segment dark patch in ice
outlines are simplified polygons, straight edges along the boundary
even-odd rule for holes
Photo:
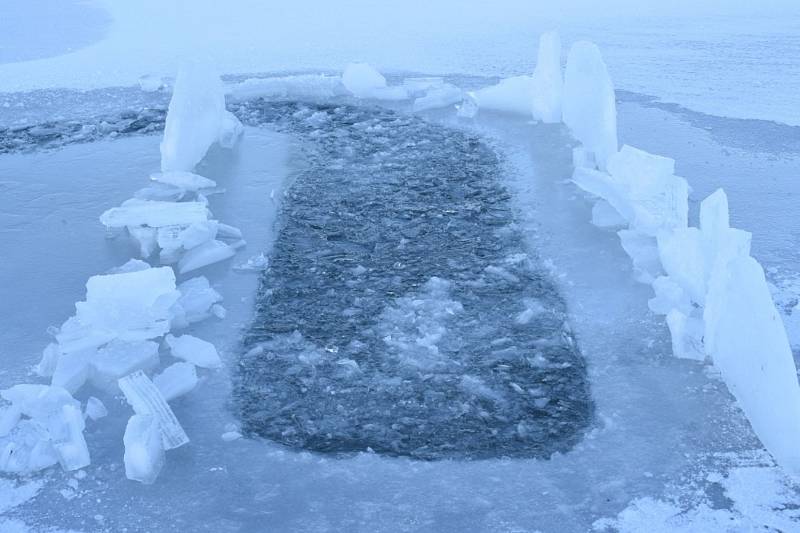
[[[20,126],[0,127],[0,154],[58,148],[71,144],[92,142],[111,137],[123,137],[138,134],[156,133],[163,130],[167,111],[162,108],[143,108],[138,110],[132,110],[85,119],[58,120]]]
[[[616,93],[621,102],[632,102],[642,106],[660,109],[674,114],[683,118],[694,127],[705,131],[720,144],[744,151],[780,154],[795,154],[800,152],[800,127],[763,119],[747,119],[718,116],[689,109],[678,104],[660,101],[657,97],[618,89]]]
[[[548,273],[535,257],[528,256],[514,221],[508,194],[499,181],[501,168],[496,154],[475,136],[380,108],[253,101],[236,105],[234,110],[246,124],[274,124],[302,139],[309,166],[298,173],[286,194],[279,221],[280,227],[258,294],[256,319],[246,336],[245,347],[236,375],[235,395],[245,431],[294,447],[323,452],[366,451],[425,459],[513,456],[543,457],[572,448],[591,419],[592,407],[584,363],[565,319],[565,305]]]

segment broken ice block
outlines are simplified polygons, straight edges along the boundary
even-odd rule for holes
[[[188,250],[214,239],[218,231],[218,222],[214,219],[196,223],[187,226],[167,226],[158,229],[158,245],[162,250],[162,259],[165,254],[169,254],[180,249]]]
[[[533,90],[533,80],[531,76],[523,75],[502,79],[498,84],[475,91],[473,94],[481,111],[488,110],[530,116],[531,110],[531,102]]]
[[[58,359],[55,370],[52,376],[51,385],[62,387],[73,394],[81,387],[83,386],[88,377],[89,371],[89,364],[97,351],[93,348],[69,353],[61,354]]]
[[[202,368],[220,368],[222,364],[217,351],[213,344],[193,336],[189,335],[184,335],[177,337],[170,335],[166,335],[165,340],[169,347],[173,356],[177,358],[182,359]]]
[[[160,336],[169,331],[171,317],[169,309],[180,296],[175,287],[175,276],[171,267],[159,267],[140,271],[117,274],[92,276],[87,283],[86,301],[75,303],[76,311],[75,321],[91,333],[101,332],[107,337],[104,343],[114,338],[125,340],[143,340]],[[64,326],[58,338],[63,347],[62,337],[64,331]]]
[[[157,182],[173,186],[180,189],[194,192],[203,189],[216,187],[216,182],[200,175],[191,172],[183,171],[170,171],[166,172],[160,172],[151,174],[150,179]]]
[[[464,97],[460,105],[457,106],[457,116],[460,118],[470,119],[475,117],[480,109],[476,98],[474,92],[467,92]]]
[[[704,361],[705,357],[703,345],[703,333],[704,325],[702,319],[686,315],[677,309],[673,309],[666,315],[666,321],[670,331],[672,344],[673,353],[676,357]]]
[[[225,110],[222,117],[221,125],[217,141],[222,148],[230,149],[234,147],[238,140],[243,134],[244,128],[239,119],[233,114]]]
[[[193,364],[186,362],[178,362],[171,365],[165,369],[159,374],[153,378],[153,382],[167,402],[187,393],[194,389],[198,382],[196,370]]]
[[[37,375],[41,377],[52,377],[56,367],[59,355],[59,351],[58,344],[54,343],[50,343],[43,351],[42,358],[39,363],[35,366],[34,370]]]
[[[616,105],[614,88],[605,63],[599,50],[595,44],[585,41],[577,41],[571,48],[568,55],[564,79],[564,89],[562,107],[563,121],[570,129],[574,137],[581,142],[586,150],[594,155],[595,162],[600,170],[605,170],[608,157],[617,152],[618,147],[617,134]]]
[[[102,401],[97,398],[92,396],[88,398],[85,411],[85,415],[89,417],[92,420],[97,420],[104,417],[108,415],[108,411]]]
[[[171,309],[172,317],[172,328],[179,328],[185,327],[192,323],[200,321],[209,317],[211,313],[211,307],[218,302],[222,301],[222,297],[217,291],[210,287],[208,280],[203,276],[198,276],[182,283],[177,287],[181,295]]]
[[[147,376],[140,370],[118,380],[119,387],[136,413],[142,415],[151,415],[157,419],[161,433],[164,449],[169,450],[183,445],[190,442],[171,409],[159,390]]]
[[[667,276],[659,276],[653,281],[652,286],[656,295],[648,301],[648,306],[650,310],[657,314],[666,315],[673,310],[677,310],[688,316],[692,309],[692,305],[689,296],[679,284]]]
[[[235,254],[235,248],[217,240],[211,240],[188,251],[181,259],[178,264],[178,270],[182,274],[228,259]]]
[[[414,112],[419,112],[427,110],[448,107],[452,107],[453,105],[463,101],[463,93],[461,89],[451,84],[443,84],[442,86],[429,90],[425,95],[415,99],[412,108]]]
[[[91,463],[89,452],[83,433],[85,426],[84,420],[79,407],[70,404],[62,406],[62,419],[65,425],[65,434],[56,436],[50,427],[50,432],[53,437],[53,446],[55,450],[62,468],[66,471],[76,470],[87,466]]]
[[[118,379],[137,370],[146,370],[157,366],[159,362],[158,349],[158,344],[151,341],[128,341],[114,340],[98,350],[96,354],[91,361],[92,370],[91,375],[91,381],[94,386],[104,390],[112,392],[116,390]]]
[[[531,107],[533,118],[546,123],[560,123],[562,116],[563,81],[561,65],[561,42],[558,32],[553,31],[540,35],[537,63],[532,78],[532,103]]]
[[[144,226],[155,228],[173,225],[186,225],[207,220],[209,216],[208,210],[205,204],[201,202],[173,202],[150,200],[142,200],[134,198],[126,201],[119,207],[112,208],[106,211],[100,216],[100,220],[106,227],[113,228]]]
[[[143,226],[127,226],[127,230],[130,236],[137,244],[139,248],[140,257],[146,258],[150,257],[155,251],[157,246],[157,229]]]
[[[596,202],[592,209],[592,217],[591,221],[593,225],[602,228],[610,228],[621,227],[627,225],[625,218],[620,215],[618,211],[611,206],[607,201],[601,199]]]
[[[351,63],[345,68],[341,79],[344,86],[352,95],[358,98],[370,98],[390,100],[401,100],[408,97],[407,91],[402,87],[388,87],[386,81],[385,77],[372,67],[365,63]]]
[[[12,404],[6,406],[0,410],[0,437],[4,437],[7,436],[20,420],[22,413],[20,408]]]
[[[131,417],[127,424],[123,439],[125,451],[124,456],[126,478],[146,484],[150,484],[154,482],[159,474],[165,461],[165,455],[158,420],[155,416],[149,415],[136,414]]]
[[[45,421],[53,415],[59,416],[63,406],[71,405],[79,408],[80,404],[74,399],[70,393],[61,387],[37,384],[18,384],[7,389],[0,391],[0,396],[11,403],[20,410],[23,415]]]
[[[659,261],[659,254],[657,244],[655,239],[645,234],[629,230],[621,230],[617,232],[624,250],[632,260],[637,281],[649,284],[653,282],[657,277],[663,273],[661,265]]]

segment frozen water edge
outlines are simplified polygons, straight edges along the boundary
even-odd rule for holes
[[[186,428],[198,446],[175,453],[156,486],[141,489],[124,480],[120,469],[89,469],[89,482],[79,482],[76,499],[66,501],[57,492],[68,487],[66,478],[55,472],[40,498],[20,510],[27,521],[89,530],[126,527],[131,531],[152,529],[154,522],[163,530],[205,529],[215,531],[255,529],[268,523],[281,530],[509,530],[586,530],[596,518],[614,515],[636,497],[661,497],[664,488],[687,472],[705,469],[725,471],[740,451],[757,446],[720,382],[708,379],[696,363],[670,360],[666,330],[646,314],[647,289],[632,282],[628,261],[613,238],[601,236],[588,223],[590,212],[560,181],[570,174],[566,139],[557,127],[534,128],[523,122],[485,117],[483,133],[499,137],[496,142],[507,156],[520,211],[529,213],[524,225],[535,237],[534,244],[549,255],[576,322],[576,331],[590,360],[590,373],[604,426],[574,451],[550,461],[441,462],[436,465],[362,455],[341,462],[283,450],[268,443],[240,440],[225,444],[219,437],[228,418],[226,381],[221,377],[203,387],[210,397],[188,396],[176,402],[176,408],[188,412]],[[228,339],[233,347],[241,330],[232,326],[236,320],[245,324],[247,303],[243,303],[239,321],[230,306],[232,320],[205,326],[200,336],[211,339]],[[85,275],[58,275],[49,288],[57,294],[57,283],[73,282],[77,285],[99,268],[93,262]],[[22,330],[32,334],[33,353],[41,348],[41,332],[20,321]],[[86,231],[75,230],[85,242],[98,229],[86,225]],[[587,262],[587,257],[608,259],[606,268],[597,268],[598,261]],[[716,432],[721,428],[736,438],[729,442]],[[224,172],[208,174],[227,186]],[[120,453],[111,451],[107,460],[119,462]],[[104,525],[93,522],[93,515],[104,515]],[[226,306],[240,295],[226,294]],[[119,186],[119,194],[127,195],[131,187]],[[230,188],[224,202],[233,208]],[[108,207],[105,200],[91,217]],[[148,138],[136,138],[127,143],[148,142]],[[95,157],[91,147],[81,157]],[[59,311],[55,323],[68,313]],[[110,428],[108,435],[122,434]],[[77,298],[67,297],[66,306]]]

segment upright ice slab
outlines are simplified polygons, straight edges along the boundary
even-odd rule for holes
[[[537,64],[533,74],[532,85],[532,100],[531,111],[534,119],[547,123],[558,123],[562,121],[563,75],[561,65],[561,42],[558,32],[553,31],[542,34],[539,44]]]
[[[176,171],[191,171],[204,156],[211,145],[221,140],[228,146],[241,130],[241,123],[225,109],[225,98],[223,85],[218,75],[209,67],[200,63],[187,63],[180,70],[177,76],[169,106],[161,149],[161,172]]]
[[[601,170],[605,170],[608,157],[617,152],[618,147],[615,98],[614,89],[605,63],[597,46],[589,41],[579,41],[574,43],[568,55],[564,79],[563,120],[574,136],[594,158],[595,165]]]
[[[711,280],[704,315],[706,326],[706,347],[723,376],[729,389],[733,393],[761,441],[781,466],[796,478],[800,477],[800,390],[797,378],[797,371],[782,320],[775,307],[761,266],[752,257],[742,256],[734,259]]]

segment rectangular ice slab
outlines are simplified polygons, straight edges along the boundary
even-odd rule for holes
[[[131,417],[127,424],[123,439],[125,451],[124,456],[126,478],[146,484],[151,484],[155,481],[161,470],[165,461],[165,455],[158,420],[155,416],[136,414]]]
[[[564,81],[563,110],[563,121],[570,129],[573,135],[594,158],[596,166],[605,171],[607,158],[618,151],[615,95],[613,85],[600,52],[595,44],[585,41],[579,41],[574,43],[568,55]]]
[[[173,449],[188,443],[189,439],[169,406],[160,391],[142,371],[137,371],[119,380],[118,384],[128,402],[137,414],[154,416],[158,421],[163,441],[163,446],[165,450]]]
[[[188,225],[198,222],[203,222],[209,218],[209,213],[205,204],[201,202],[173,202],[149,200],[142,200],[134,198],[126,201],[119,207],[109,209],[101,215],[100,220],[106,227],[113,228],[144,226],[155,228],[176,225]]]
[[[280,77],[256,78],[248,79],[228,87],[229,95],[236,99],[248,100],[260,97],[276,99],[325,99],[344,95],[348,93],[344,87],[340,76],[332,76],[320,74],[310,74]]]
[[[789,342],[780,316],[775,308],[762,268],[753,257],[745,256],[732,259],[724,271],[712,277],[704,311],[706,347],[730,390],[747,416],[757,436],[779,464],[795,477],[800,476],[800,391],[798,384],[797,372]]]
[[[177,337],[170,335],[166,335],[165,340],[169,347],[173,356],[177,358],[182,359],[202,368],[220,368],[222,364],[217,351],[213,344],[193,336],[189,335],[184,335]]]

